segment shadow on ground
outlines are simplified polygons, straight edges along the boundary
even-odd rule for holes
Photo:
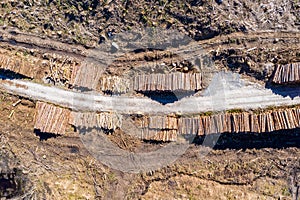
[[[194,143],[197,145],[202,145],[212,147],[213,145],[213,149],[221,150],[228,149],[247,149],[274,148],[279,149],[291,147],[295,147],[300,148],[300,128],[289,130],[284,130],[276,131],[268,133],[229,133],[217,134],[213,134],[206,136],[200,136],[194,139]],[[213,144],[217,141],[215,145]]]
[[[23,75],[10,70],[2,69],[0,69],[0,79],[10,79],[8,80],[17,79],[29,79],[31,78]]]
[[[265,87],[268,89],[271,89],[274,94],[281,95],[283,97],[291,97],[289,98],[294,99],[296,97],[300,97],[300,85],[293,84],[289,84],[279,85],[275,84],[267,83]]]
[[[39,129],[34,129],[34,132],[36,135],[37,136],[41,139],[39,140],[42,141],[52,138],[56,138],[62,135],[58,134],[57,134],[45,132],[41,132],[41,130]]]
[[[158,102],[162,104],[163,105],[170,103],[175,103],[173,102],[178,101],[185,97],[188,97],[193,95],[198,91],[166,91],[160,92],[162,91],[150,91],[146,92],[138,92],[152,99],[153,100]]]

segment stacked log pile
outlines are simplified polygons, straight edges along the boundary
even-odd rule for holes
[[[41,102],[37,102],[36,105],[36,110],[35,123],[34,128],[39,130],[43,133],[64,134],[65,134],[66,127],[69,119],[70,111],[66,109],[62,108],[46,103]]]
[[[175,117],[171,117],[167,116],[168,117],[158,116],[152,116],[148,118],[149,122],[148,123],[148,127],[154,129],[176,129],[178,128],[177,119]]]
[[[102,77],[100,78],[99,87],[103,92],[116,93],[126,93],[129,91],[130,87],[130,82],[128,79],[117,77],[119,76],[105,76],[107,77]]]
[[[100,78],[103,73],[104,69],[99,66],[91,64],[84,64],[80,66],[75,66],[73,70],[72,71],[70,82],[71,85],[77,86],[90,89],[94,89],[95,90],[97,88],[98,82]]]
[[[273,80],[274,83],[279,84],[295,83],[300,82],[300,63],[292,63],[290,64],[284,65],[280,65],[276,67],[274,75]]]
[[[114,113],[82,113],[72,112],[70,118],[69,123],[77,127],[86,128],[86,129],[93,128],[98,128],[107,130],[111,130],[113,131],[118,128],[121,127],[122,123],[122,116],[118,115]]]
[[[146,129],[142,129],[142,137],[141,139],[145,140],[162,141],[166,142],[167,141],[176,141],[177,139],[177,130],[166,130],[156,129],[152,129],[144,128]]]
[[[99,77],[100,73],[94,67],[90,67],[83,72],[78,67],[73,70],[73,72],[71,80],[71,84],[82,86],[95,89],[92,83],[84,78],[86,74],[92,74],[87,77],[91,77],[90,80],[100,80],[98,88],[103,92],[116,93],[125,93],[130,90],[141,91],[173,91],[177,90],[184,91],[194,91],[202,89],[201,78],[201,73],[179,73],[161,74],[157,74],[139,75],[134,77],[131,81],[127,79],[116,76],[107,76]],[[81,75],[75,75],[79,73]]]
[[[258,114],[245,112],[241,113],[228,113],[209,116],[203,116],[192,118],[180,118],[178,121],[178,134],[192,134],[203,135],[215,133],[223,133],[227,132],[232,133],[249,132],[258,133],[271,132],[286,129],[292,129],[300,127],[300,108],[290,108],[292,109],[281,110],[267,111],[267,112]]]
[[[134,76],[133,85],[133,90],[138,91],[173,91],[177,90],[190,91],[200,90],[202,89],[201,78],[201,74],[199,73],[171,73],[169,74],[159,74],[139,75],[135,77]]]
[[[161,116],[149,116],[151,117],[144,118],[144,119],[141,124],[142,128],[142,130],[141,128],[142,134],[141,139],[147,140],[166,141],[176,141],[177,137],[177,133],[178,125],[177,118],[173,117],[165,116],[167,117]]]
[[[150,140],[171,141],[175,141],[178,135],[188,134],[203,135],[218,133],[243,133],[247,132],[252,133],[258,133],[271,132],[281,130],[299,128],[300,126],[300,108],[292,108],[288,109],[283,109],[268,111],[259,114],[246,112],[240,113],[227,113],[208,116],[182,117],[183,118],[167,117],[146,117],[141,125],[144,131],[142,139]]]
[[[14,56],[9,56],[4,54],[0,54],[0,68],[5,70],[9,70],[16,73],[26,76],[30,78],[41,78],[41,75],[45,74],[40,72],[46,69],[41,69],[41,64],[33,63],[33,61],[30,62],[24,59]]]
[[[183,117],[179,118],[168,116],[144,116],[138,125],[141,127],[141,139],[147,140],[168,141],[176,141],[178,135],[190,134],[199,135],[204,135],[218,133],[245,133],[243,132],[258,133],[271,132],[281,130],[300,128],[300,107],[283,109],[267,111],[259,114],[246,112],[240,113],[229,113],[217,114],[209,116],[205,116]],[[34,128],[38,129],[42,132],[58,134],[64,134],[68,120],[70,124],[83,128],[99,128],[113,131],[118,128],[122,128],[122,116],[112,113],[82,113],[72,112],[70,117],[70,111],[53,105],[41,102],[37,102],[36,107],[37,111],[36,116],[36,120]]]

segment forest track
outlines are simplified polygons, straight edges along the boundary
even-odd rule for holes
[[[209,88],[204,96],[194,96],[185,98],[177,102],[170,104],[162,105],[148,98],[138,97],[112,96],[105,96],[95,93],[82,93],[51,86],[44,85],[22,80],[0,80],[0,88],[5,91],[12,94],[29,98],[35,100],[43,101],[74,110],[86,112],[114,112],[126,114],[138,113],[142,112],[146,114],[169,114],[173,113],[190,114],[195,114],[210,111],[218,111],[236,109],[246,109],[244,110],[281,106],[286,106],[300,104],[300,91],[299,87],[292,87],[285,90],[285,94],[274,94],[271,89],[267,89],[257,84],[246,84],[241,86],[231,85],[224,78],[225,83]],[[293,100],[289,95],[294,96]]]

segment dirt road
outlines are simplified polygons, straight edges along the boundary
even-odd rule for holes
[[[84,93],[63,89],[56,87],[39,84],[24,80],[1,80],[0,87],[9,93],[27,97],[31,99],[48,102],[74,110],[83,111],[90,111],[94,112],[101,111],[112,111],[120,113],[138,113],[142,112],[145,114],[166,114],[175,113],[190,114],[211,111],[215,111],[237,109],[253,109],[277,106],[300,104],[299,87],[295,87],[287,89],[281,94],[275,94],[271,89],[267,89],[262,86],[250,82],[246,83],[238,78],[233,79],[234,74],[218,73],[215,77],[208,88],[198,96],[187,97],[175,103],[164,105],[164,106],[148,98],[138,97],[114,96],[104,96],[95,92],[88,92]],[[290,96],[294,97],[293,100]]]

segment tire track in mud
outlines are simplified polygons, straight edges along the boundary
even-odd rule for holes
[[[23,47],[31,49],[35,49],[55,53],[62,54],[82,59],[87,58],[92,59],[101,63],[108,63],[106,58],[112,56],[116,58],[122,56],[122,53],[118,53],[111,54],[110,49],[102,48],[102,46],[96,47],[91,47],[87,48],[79,45],[67,44],[54,39],[40,37],[32,34],[28,34],[17,31],[11,28],[7,28],[4,30],[0,28],[0,43],[4,43],[13,46],[18,47]],[[293,42],[297,49],[296,41],[300,42],[300,32],[272,32],[249,32],[245,33],[239,32],[233,33],[226,35],[217,36],[211,39],[196,41],[192,42],[178,50],[178,48],[174,48],[169,50],[179,53],[184,52],[194,52],[191,56],[199,55],[199,51],[196,51],[200,44],[202,50],[210,50],[216,47],[224,46],[228,48],[228,45],[225,43],[230,39],[245,39],[247,42],[247,44],[252,43],[256,41],[256,39],[264,40],[268,41],[274,39],[297,40]],[[96,48],[96,55],[88,52]]]

